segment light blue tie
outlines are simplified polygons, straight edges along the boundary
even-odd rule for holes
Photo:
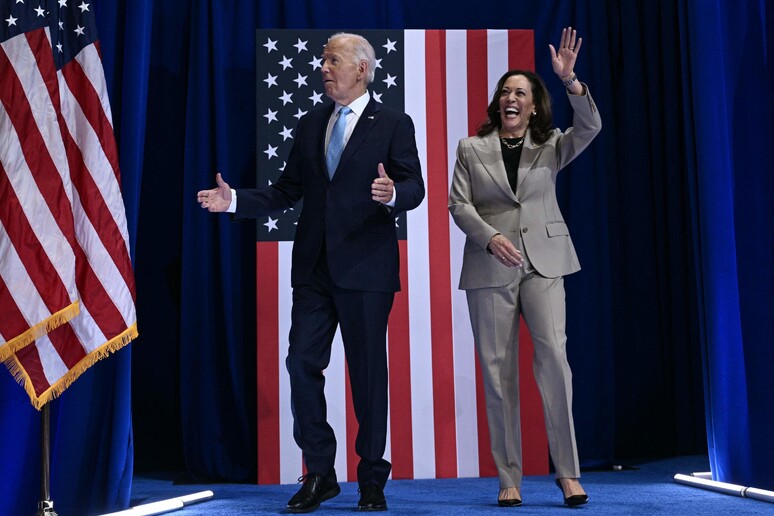
[[[346,125],[346,115],[351,112],[351,108],[344,106],[340,110],[332,131],[330,138],[326,155],[326,160],[329,178],[332,178],[339,163],[344,146],[344,137]]]

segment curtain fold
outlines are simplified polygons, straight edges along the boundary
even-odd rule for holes
[[[766,32],[772,1],[750,1],[732,5],[721,3],[700,6],[687,1],[682,12],[686,22],[686,53],[690,59],[691,119],[695,132],[689,144],[695,151],[695,167],[689,172],[692,184],[693,238],[697,258],[695,271],[701,288],[698,305],[704,366],[707,439],[713,479],[767,489],[774,487],[774,451],[768,442],[774,425],[774,416],[764,399],[774,386],[769,370],[774,354],[771,347],[774,276],[771,265],[774,261],[773,222],[774,183],[770,175],[774,129],[772,110],[771,44]]]

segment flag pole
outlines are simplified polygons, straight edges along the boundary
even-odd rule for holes
[[[40,499],[36,516],[58,516],[53,508],[53,502],[50,497],[50,414],[49,403],[46,403],[41,410],[41,482]]]

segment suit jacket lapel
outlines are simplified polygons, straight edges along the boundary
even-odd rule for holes
[[[372,97],[365,108],[362,115],[358,121],[344,149],[338,166],[336,176],[341,171],[345,170],[346,164],[350,157],[354,154],[365,139],[368,134],[378,121],[379,117],[380,106]]]
[[[479,160],[496,185],[512,197],[515,196],[509,184],[506,171],[503,160],[499,137],[497,131],[494,131],[479,140],[474,141],[472,147]]]
[[[331,103],[320,123],[320,128],[321,134],[317,137],[318,142],[317,144],[318,148],[317,157],[320,172],[324,175],[326,180],[330,180],[328,176],[326,154],[325,140],[329,121],[335,107],[335,104]]]
[[[526,132],[517,174],[517,191],[520,186],[532,168],[539,154],[540,146],[536,146],[531,139],[531,133],[529,129]]]

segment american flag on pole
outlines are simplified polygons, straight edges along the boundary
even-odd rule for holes
[[[120,172],[105,79],[98,47],[93,3],[82,0],[1,0],[0,5],[0,190],[3,200],[0,207],[0,357],[28,394],[37,409],[66,389],[87,367],[136,338],[135,289],[124,206],[120,188]]]
[[[390,376],[390,411],[386,457],[393,465],[392,478],[437,478],[491,476],[496,474],[490,452],[483,393],[464,292],[457,289],[465,237],[451,221],[446,206],[458,139],[473,134],[486,115],[486,108],[499,78],[508,68],[534,69],[534,47],[532,30],[354,30],[368,39],[377,53],[376,76],[368,90],[377,101],[408,112],[414,122],[427,193],[424,203],[397,220],[400,242],[402,291],[397,293],[387,329]],[[258,483],[293,483],[302,473],[302,456],[293,439],[288,379],[284,364],[287,353],[291,301],[290,274],[292,240],[300,205],[274,218],[257,220],[257,273]],[[328,101],[321,84],[320,57],[324,43],[334,30],[257,30],[258,165],[257,185],[269,185],[280,175],[292,144],[296,122],[313,106]],[[357,425],[352,408],[343,350],[338,334],[326,376],[327,415],[339,442],[335,467],[340,478],[355,482],[358,458],[353,449]],[[547,474],[548,454],[541,405],[531,372],[531,342],[522,323],[520,354],[524,474]]]

